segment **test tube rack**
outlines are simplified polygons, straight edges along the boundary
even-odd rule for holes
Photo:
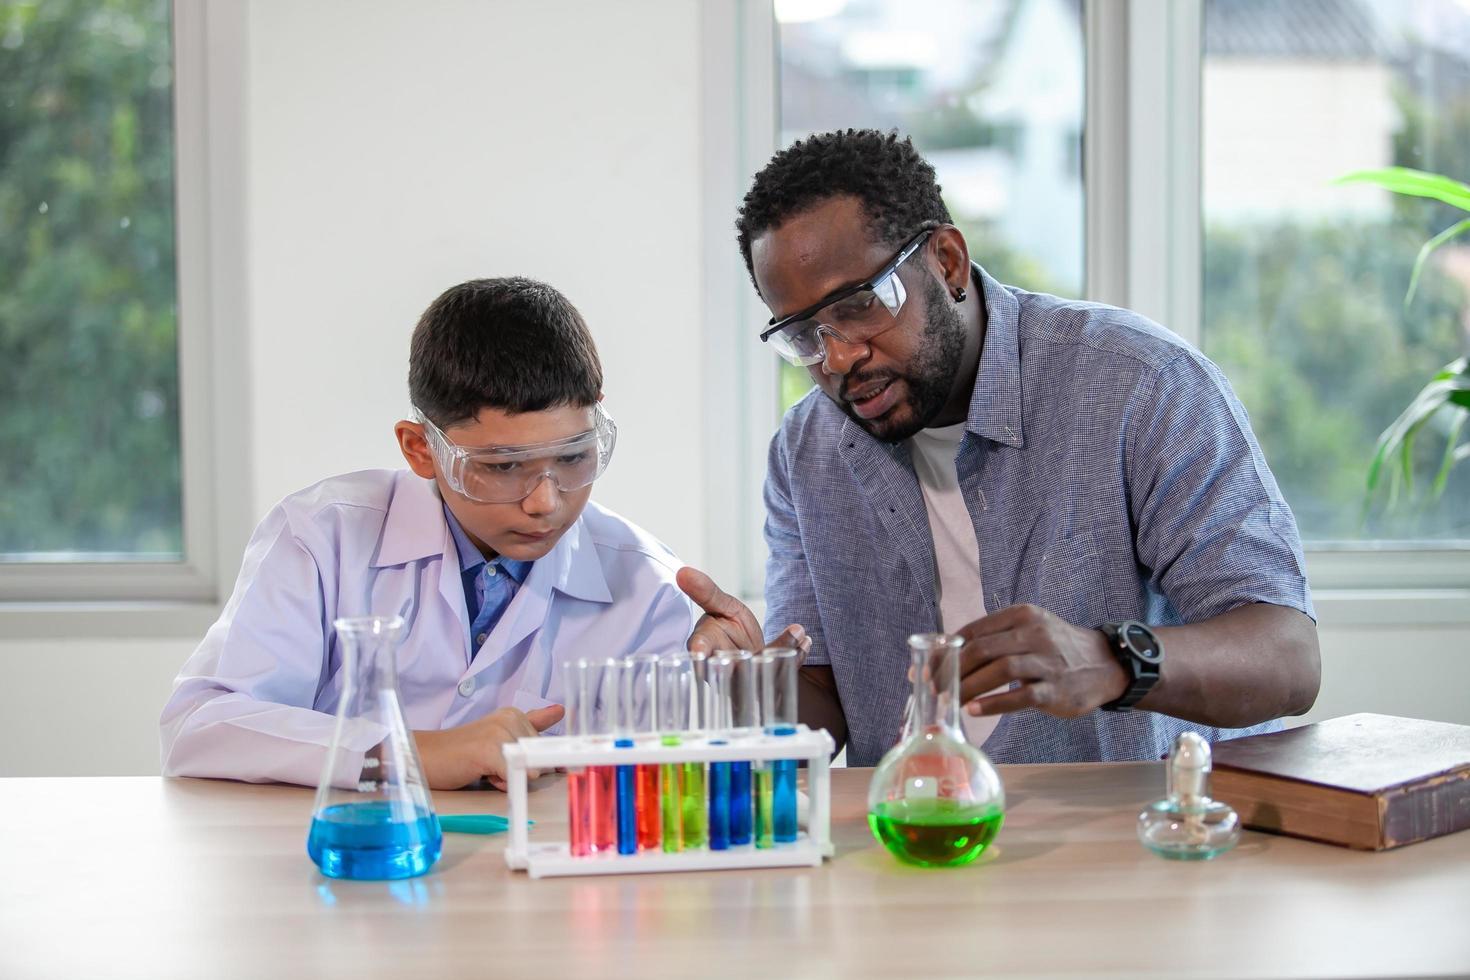
[[[655,736],[637,741],[633,747],[615,748],[607,737],[526,737],[504,747],[510,815],[509,839],[504,858],[511,869],[526,871],[531,878],[773,867],[818,866],[834,853],[830,835],[831,798],[829,761],[836,748],[827,731],[798,725],[793,734],[759,734],[736,736],[698,732],[688,732],[678,745],[666,746]],[[681,764],[691,762],[753,762],[795,759],[807,762],[809,805],[807,827],[794,841],[759,849],[752,844],[733,846],[723,850],[644,851],[634,854],[603,853],[573,857],[567,840],[531,843],[528,831],[527,770],[566,767]]]

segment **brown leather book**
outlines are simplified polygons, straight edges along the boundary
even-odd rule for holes
[[[1210,794],[1236,808],[1245,827],[1369,850],[1383,850],[1470,828],[1470,726],[1365,713],[1361,713],[1267,734],[1215,743]]]

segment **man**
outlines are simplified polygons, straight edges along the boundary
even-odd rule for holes
[[[1177,337],[1136,313],[1004,287],[974,263],[940,196],[933,170],[906,140],[867,130],[816,135],[777,154],[756,177],[739,213],[739,243],[756,288],[774,316],[761,338],[810,372],[817,388],[789,411],[771,445],[766,485],[767,615],[810,647],[803,671],[801,718],[832,731],[854,765],[873,765],[896,739],[908,688],[905,637],[941,628],[965,637],[961,666],[967,730],[1000,763],[1158,758],[1184,728],[1218,740],[1311,708],[1320,682],[1319,657],[1299,535],[1235,396],[1216,367]],[[686,568],[680,586],[706,610],[690,646],[748,646],[761,642],[756,618],[702,574]]]

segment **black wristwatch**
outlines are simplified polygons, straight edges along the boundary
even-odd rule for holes
[[[1144,623],[1130,620],[1117,623],[1106,623],[1098,628],[1108,639],[1114,654],[1130,678],[1128,686],[1120,697],[1100,706],[1103,711],[1128,712],[1157,684],[1163,659],[1163,646],[1157,635]]]

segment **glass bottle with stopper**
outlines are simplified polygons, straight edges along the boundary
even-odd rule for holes
[[[959,662],[963,639],[948,634],[914,634],[909,640],[913,694],[904,739],[883,757],[869,785],[868,818],[873,835],[902,861],[928,867],[951,867],[970,863],[987,849],[999,831],[1004,817],[1004,791],[996,770],[984,753],[968,743],[960,724]]]
[[[1139,839],[1148,849],[1165,858],[1183,860],[1203,860],[1212,858],[1232,848],[1239,841],[1240,829],[1237,813],[1227,804],[1210,798],[1208,794],[1211,753],[1209,743],[1195,732],[1183,732],[1176,740],[1167,761],[1167,797],[1154,802],[1139,814],[1137,828]]]

